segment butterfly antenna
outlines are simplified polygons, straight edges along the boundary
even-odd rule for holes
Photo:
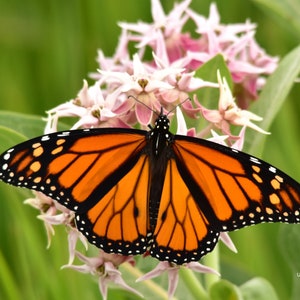
[[[159,117],[159,116],[163,114],[163,108],[161,105],[161,109],[160,114],[156,112],[156,111],[146,104],[139,100],[139,99],[132,95],[129,95],[128,98],[132,98],[137,102],[143,105],[150,110]],[[187,98],[178,104],[169,111],[168,112],[166,115],[168,116],[171,113],[177,109],[177,107],[181,106],[183,104],[188,101],[191,101],[191,98],[189,97]]]
[[[184,104],[185,102],[190,101],[191,101],[191,98],[189,97],[187,98],[181,102],[179,103],[169,111],[168,110],[167,116],[171,113],[177,109],[177,107],[178,107]]]
[[[159,116],[159,114],[149,106],[141,101],[139,99],[132,95],[129,95],[128,98],[132,98],[137,102],[143,105],[151,111],[158,116]]]

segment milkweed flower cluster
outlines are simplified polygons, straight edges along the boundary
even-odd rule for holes
[[[113,56],[107,58],[100,49],[98,55],[99,70],[90,75],[95,82],[90,86],[84,79],[83,87],[75,98],[48,111],[48,121],[44,133],[50,133],[58,130],[58,122],[61,117],[78,117],[71,129],[101,127],[145,128],[154,121],[154,111],[160,111],[162,106],[167,113],[177,106],[176,114],[169,114],[170,120],[176,116],[177,133],[207,138],[216,142],[232,146],[241,150],[246,126],[263,133],[267,133],[254,123],[262,119],[247,110],[248,104],[256,99],[259,91],[264,86],[265,76],[276,70],[277,58],[268,56],[259,46],[254,39],[256,25],[248,21],[243,24],[222,24],[215,4],[211,4],[209,16],[205,17],[189,8],[191,0],[185,0],[178,4],[167,14],[163,10],[159,0],[151,0],[153,23],[138,22],[134,24],[130,23],[120,22],[121,32],[119,43]],[[127,262],[134,264],[133,257],[121,257],[116,254],[106,254],[100,250],[98,256],[89,258],[76,251],[76,243],[79,238],[87,248],[86,239],[75,229],[74,214],[51,199],[37,193],[35,198],[26,202],[41,210],[41,219],[45,222],[49,241],[54,232],[53,225],[64,224],[69,227],[69,241],[70,259],[67,266],[85,273],[91,273],[99,277],[99,288],[105,299],[107,294],[107,283],[113,282],[130,291],[135,291],[125,283],[118,268],[120,264]],[[222,55],[233,80],[233,90],[237,93],[233,95],[224,76],[220,71],[216,72],[214,83],[199,77],[197,71],[217,55]],[[166,271],[170,277],[169,296],[174,294],[178,277],[178,267],[166,262],[160,262],[157,268],[145,275],[140,279],[149,279]],[[209,99],[214,109],[206,108],[196,93],[203,88],[219,90],[219,99]],[[198,263],[190,263],[185,266],[195,271],[215,273],[215,271]],[[207,127],[200,132],[196,125],[189,128],[187,124],[196,124],[201,115],[207,122]],[[221,238],[231,249],[235,249],[228,236],[222,232]],[[185,31],[186,22],[191,20],[194,25],[194,33]],[[231,132],[232,125],[241,127],[239,136],[234,136]],[[75,257],[85,264],[79,267],[73,264]],[[136,47],[136,53],[129,53],[130,43]],[[192,101],[185,101],[188,97]],[[188,118],[194,122],[187,122]]]

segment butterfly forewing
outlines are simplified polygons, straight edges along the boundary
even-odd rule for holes
[[[186,137],[177,136],[174,150],[178,157],[183,157],[190,163],[182,165],[191,178],[187,182],[190,190],[202,194],[204,199],[199,199],[198,205],[201,207],[207,206],[206,215],[214,229],[224,231],[238,229],[248,225],[264,222],[284,222],[295,223],[300,221],[299,215],[300,203],[300,185],[287,175],[261,160],[236,150],[200,139],[190,139]]]
[[[37,190],[57,200],[70,209],[79,211],[88,209],[88,207],[94,205],[94,202],[99,200],[99,195],[95,196],[95,191],[99,190],[99,186],[105,184],[102,194],[104,194],[119,181],[120,177],[124,175],[135,163],[145,143],[145,133],[142,131],[132,131],[112,129],[93,129],[89,130],[80,130],[50,134],[23,143],[7,151],[0,157],[0,163],[2,166],[1,179],[11,184]]]

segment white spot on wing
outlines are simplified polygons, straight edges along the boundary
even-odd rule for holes
[[[70,134],[70,132],[68,131],[64,131],[66,132],[62,132],[57,135],[57,137],[63,137],[71,135]]]
[[[46,141],[50,140],[50,139],[49,135],[44,135],[43,137],[42,135],[41,141]]]
[[[4,160],[9,160],[10,156],[10,155],[11,154],[7,153],[3,156]]]
[[[261,164],[261,163],[258,159],[254,157],[250,157],[250,161],[252,161],[252,162],[257,164]]]

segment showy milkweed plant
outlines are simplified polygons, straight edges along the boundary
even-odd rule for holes
[[[151,0],[152,23],[141,21],[135,23],[119,22],[121,32],[114,55],[109,57],[100,49],[97,56],[98,69],[90,74],[93,83],[83,80],[83,86],[74,98],[48,110],[44,134],[59,131],[60,120],[68,118],[73,122],[69,129],[108,127],[148,129],[148,125],[153,123],[162,106],[167,113],[176,107],[176,113],[170,114],[171,132],[207,139],[242,151],[247,132],[255,132],[259,135],[269,134],[268,129],[269,124],[263,121],[263,116],[251,111],[252,104],[261,101],[260,94],[265,88],[267,78],[277,70],[279,58],[268,55],[255,40],[256,24],[249,21],[237,24],[222,24],[216,4],[211,3],[208,17],[190,7],[191,0],[182,1],[174,5],[173,9],[166,14],[159,0]],[[35,192],[33,197],[24,201],[40,211],[38,218],[45,223],[49,248],[57,225],[66,226],[69,254],[69,260],[63,267],[91,274],[97,278],[99,289],[103,299],[107,299],[109,286],[122,288],[139,297],[167,298],[182,297],[182,292],[176,285],[182,286],[181,280],[185,283],[184,293],[189,293],[191,299],[217,299],[212,296],[220,293],[226,299],[225,293],[245,296],[254,291],[275,295],[272,287],[265,280],[256,278],[239,287],[228,281],[223,280],[218,246],[203,262],[191,262],[181,266],[166,262],[160,262],[146,255],[137,257],[108,254],[89,244],[86,239],[76,228],[74,221],[74,213],[41,193]],[[237,251],[228,234],[222,232],[220,240],[233,251]],[[127,280],[127,273],[136,278],[139,283],[132,286]],[[167,283],[160,284],[155,278],[163,274],[167,274]],[[149,287],[142,281],[151,280]],[[201,278],[193,272],[204,273]]]

